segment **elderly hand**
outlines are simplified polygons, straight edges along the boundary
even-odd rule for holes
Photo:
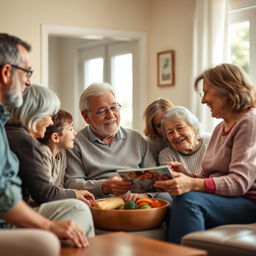
[[[169,180],[160,181],[156,181],[154,186],[162,189],[167,192],[171,195],[179,195],[183,194],[192,190],[204,191],[204,183],[203,179],[193,178],[186,175],[182,173],[180,173],[173,171],[172,173],[174,178]]]
[[[104,194],[109,194],[120,195],[124,194],[131,189],[132,185],[131,182],[127,181],[123,181],[121,177],[116,177],[118,176],[111,178],[105,180],[102,185],[102,190]]]
[[[138,199],[142,198],[146,198],[150,197],[146,194],[131,193],[129,193],[125,198],[124,200],[127,201],[136,201]]]
[[[192,176],[191,175],[185,168],[181,162],[170,162],[167,164],[170,169],[176,172],[180,172],[188,176]]]
[[[86,190],[74,190],[75,194],[76,194],[76,198],[84,202],[89,206],[93,206],[95,203],[95,198],[93,194]]]
[[[74,221],[51,221],[50,223],[49,230],[55,234],[61,239],[67,239],[71,241],[74,245],[80,248],[82,247],[86,247],[90,244],[89,243],[82,229],[81,229],[76,225]]]

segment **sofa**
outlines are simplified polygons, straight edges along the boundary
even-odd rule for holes
[[[186,246],[202,249],[208,251],[208,256],[249,256],[256,255],[256,223],[251,224],[237,225],[225,225],[221,226],[211,229],[203,231],[195,232],[185,235],[182,239],[182,244]]]

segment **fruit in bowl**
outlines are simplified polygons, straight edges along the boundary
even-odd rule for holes
[[[136,202],[132,201],[128,201],[124,202],[124,206],[123,209],[146,209],[155,208],[163,206],[163,204],[158,200],[160,199],[143,198],[136,200]]]
[[[126,201],[123,206],[124,207],[118,208],[121,209],[136,209],[137,207],[136,206],[136,202],[132,201]]]
[[[131,201],[125,201],[121,198],[109,198],[97,200],[95,206],[91,207],[93,217],[95,226],[99,228],[107,230],[126,231],[136,231],[152,229],[161,226],[167,210],[169,204],[166,200],[154,198],[145,198],[139,199],[135,202]],[[102,209],[102,204],[103,206],[104,209]]]

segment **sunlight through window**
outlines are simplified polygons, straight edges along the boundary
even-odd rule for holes
[[[121,110],[122,116],[121,121],[121,125],[125,127],[132,127],[132,113],[133,105],[132,107],[133,89],[133,84],[132,77],[133,79],[132,68],[132,54],[128,53],[130,54],[117,55],[112,58],[112,75],[111,73],[112,86],[114,87],[116,95],[118,101],[122,106]]]
[[[89,86],[91,84],[97,82],[103,82],[103,58],[97,58],[93,59],[90,59],[84,62],[84,86],[85,88]]]
[[[249,37],[250,25],[249,21],[244,21],[246,22],[234,23],[229,25],[229,61],[234,64],[240,67],[248,74],[250,73],[249,66],[250,68],[250,42]]]

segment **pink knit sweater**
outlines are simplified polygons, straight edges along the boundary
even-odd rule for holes
[[[256,108],[252,108],[241,117],[228,133],[223,134],[223,122],[217,125],[212,135],[207,149],[202,161],[202,172],[197,177],[205,178],[205,184],[206,192],[224,196],[245,196],[256,199]]]

